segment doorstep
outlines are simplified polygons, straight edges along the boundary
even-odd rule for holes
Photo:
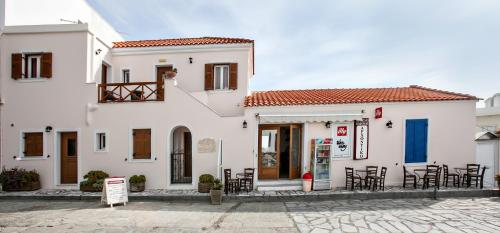
[[[227,201],[263,202],[268,201],[308,201],[356,199],[360,200],[377,199],[425,198],[434,198],[434,189],[429,189],[425,190],[419,189],[403,189],[399,187],[386,187],[386,191],[374,191],[362,190],[348,191],[343,188],[337,188],[333,190],[317,191],[307,192],[293,190],[277,191],[263,191],[241,192],[237,194],[224,195],[222,200]],[[101,199],[101,192],[83,192],[76,190],[36,190],[38,191],[16,192],[0,192],[0,200],[11,200],[15,199],[32,200],[90,200],[97,201]],[[129,201],[151,201],[194,202],[209,202],[210,197],[208,193],[199,193],[195,190],[169,190],[158,189],[154,190],[147,190],[143,192],[129,193]],[[437,198],[478,197],[488,197],[499,196],[499,190],[491,187],[482,189],[470,188],[466,189],[462,188],[441,188],[436,194]]]
[[[257,181],[256,188],[257,186],[257,191],[299,191],[303,189],[302,184],[302,180],[300,179],[289,180],[287,179],[280,179],[278,180],[261,180]]]

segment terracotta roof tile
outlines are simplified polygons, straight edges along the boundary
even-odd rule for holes
[[[456,93],[433,89],[413,85],[408,87],[386,88],[370,88],[348,89],[320,89],[298,90],[284,90],[262,91],[253,92],[251,95],[246,97],[245,102],[245,107],[272,106],[301,105],[317,105],[338,104],[361,103],[390,102],[406,102],[429,101],[471,100],[479,100],[474,96],[464,94]]]
[[[244,44],[249,43],[253,44],[254,42],[253,40],[240,38],[235,38],[213,37],[202,37],[200,38],[186,38],[168,39],[148,40],[126,41],[118,42],[114,42],[113,48],[118,48],[141,47],[146,47],[169,46],[179,46],[198,45],[221,44]]]

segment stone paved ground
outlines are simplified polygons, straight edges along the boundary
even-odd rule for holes
[[[102,206],[97,201],[0,201],[0,232],[173,232],[500,232],[500,198],[486,198],[472,199],[461,198],[433,200],[429,199],[367,200],[351,200],[304,202],[229,202],[217,207],[205,203],[131,202],[124,206],[118,206],[113,209]]]

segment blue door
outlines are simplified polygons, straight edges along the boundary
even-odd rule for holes
[[[427,162],[427,148],[428,126],[428,119],[411,119],[406,121],[406,131],[405,154],[405,163],[422,163]]]

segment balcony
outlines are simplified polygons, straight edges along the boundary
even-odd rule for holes
[[[106,83],[98,85],[98,102],[101,103],[129,102],[136,102],[159,101],[164,101],[164,89],[163,82],[133,82],[131,83]]]

